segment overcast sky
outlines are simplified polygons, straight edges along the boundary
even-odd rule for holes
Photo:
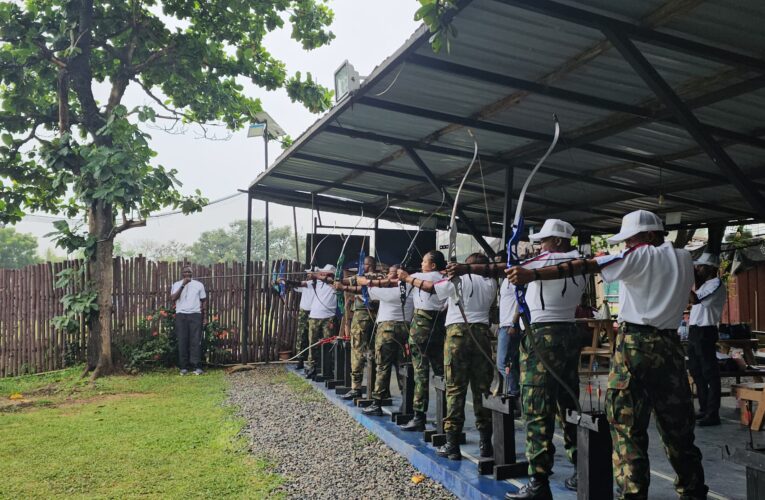
[[[361,75],[371,74],[373,68],[398,49],[417,28],[412,16],[419,5],[416,0],[387,0],[383,3],[366,0],[330,0],[329,4],[336,14],[331,28],[337,37],[329,45],[307,53],[289,35],[289,28],[266,36],[266,46],[274,56],[284,61],[290,74],[296,71],[309,72],[324,86],[332,88],[334,71],[347,58]],[[248,186],[264,168],[263,142],[261,138],[246,139],[246,131],[239,131],[228,141],[212,141],[198,138],[194,129],[182,135],[175,135],[154,129],[150,145],[158,152],[156,163],[178,170],[184,194],[199,189],[211,200],[222,198]],[[246,217],[246,196],[241,196],[210,206],[201,213],[189,216],[177,215],[150,219],[146,227],[128,230],[117,237],[126,248],[142,240],[194,242],[201,232],[226,226],[229,222]],[[267,92],[250,84],[245,88],[262,100],[264,108],[292,138],[296,138],[321,116],[309,113],[301,104],[292,103],[284,91]],[[32,233],[40,238],[40,253],[52,245],[41,237],[53,230],[50,220],[44,217],[29,217],[15,226],[19,231]],[[273,225],[292,225],[292,208],[271,204],[270,216]],[[124,102],[127,106],[152,103],[134,85],[129,88]],[[324,224],[355,224],[357,218],[328,214],[322,216]],[[310,230],[310,210],[298,209],[298,227],[301,234]],[[272,142],[269,149],[271,163],[281,153],[281,147]],[[264,204],[256,200],[252,217],[263,218]]]

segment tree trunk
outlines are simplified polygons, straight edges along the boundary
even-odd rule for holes
[[[91,206],[89,212],[90,235],[97,240],[91,268],[91,278],[97,292],[97,302],[99,307],[98,316],[91,322],[91,326],[97,326],[92,332],[90,338],[91,343],[96,340],[100,345],[97,350],[89,348],[89,356],[91,351],[98,352],[98,357],[91,379],[110,374],[114,371],[112,356],[112,332],[113,252],[114,226],[112,206],[99,200]]]

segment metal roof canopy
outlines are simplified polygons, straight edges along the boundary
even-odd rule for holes
[[[524,212],[528,225],[539,225],[548,216],[568,220],[579,230],[594,233],[615,232],[624,213],[643,208],[662,214],[681,212],[680,228],[765,220],[764,169],[765,63],[765,2],[754,1],[645,0],[641,2],[517,0],[461,1],[453,21],[459,33],[448,53],[434,54],[428,42],[429,34],[424,25],[394,54],[377,67],[356,92],[345,98],[311,127],[250,185],[250,194],[257,199],[348,214],[375,216],[391,201],[384,219],[413,223],[437,210],[438,227],[446,228],[454,194],[473,154],[473,142],[465,129],[472,129],[479,145],[480,169],[475,166],[461,196],[460,228],[476,236],[502,233],[502,220],[510,211],[506,189],[515,201],[530,170],[552,140],[552,113],[560,118],[563,139],[529,185]],[[443,204],[442,187],[448,192]]]

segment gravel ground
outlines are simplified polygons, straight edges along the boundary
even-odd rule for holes
[[[259,366],[254,370],[230,375],[229,401],[240,408],[239,414],[248,420],[244,432],[250,441],[252,454],[266,457],[275,463],[275,471],[285,476],[286,480],[280,489],[289,498],[416,498],[429,499],[454,498],[452,494],[438,483],[427,478],[417,485],[411,479],[418,471],[405,460],[355,421],[344,411],[334,405],[296,376],[288,375],[282,366]]]

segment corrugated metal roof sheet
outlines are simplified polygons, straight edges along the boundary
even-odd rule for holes
[[[674,122],[644,81],[592,23],[589,13],[581,23],[573,22],[564,9],[574,7],[758,59],[752,63],[737,56],[729,61],[717,54],[689,54],[693,49],[642,39],[634,43],[676,93],[689,102],[701,123],[727,130],[718,141],[761,194],[765,184],[764,149],[765,79],[753,80],[765,66],[762,56],[765,51],[765,3],[753,1],[690,2],[581,0],[560,2],[519,0],[473,0],[453,20],[459,32],[448,53],[434,54],[427,42],[428,33],[423,27],[395,54],[382,63],[355,94],[343,100],[296,141],[266,172],[252,183],[254,197],[309,206],[312,194],[329,209],[357,214],[361,203],[372,213],[389,199],[393,205],[414,211],[385,214],[386,219],[416,221],[417,210],[429,213],[439,207],[441,196],[409,154],[413,151],[452,196],[471,158],[474,143],[468,127],[479,144],[481,169],[475,167],[460,203],[479,229],[487,232],[486,207],[494,223],[502,217],[506,168],[513,168],[513,198],[517,194],[531,167],[550,142],[553,112],[560,118],[563,140],[530,185],[526,210],[531,224],[539,224],[546,217],[563,217],[580,227],[595,231],[613,231],[626,211],[642,208],[663,213],[681,211],[683,223],[695,225],[752,218],[763,219],[728,181],[718,164],[705,154],[685,128]],[[570,93],[550,95],[548,88],[520,91],[536,82]],[[659,119],[645,120],[623,105],[640,107],[639,114],[659,112]],[[441,228],[451,206],[439,208]]]

